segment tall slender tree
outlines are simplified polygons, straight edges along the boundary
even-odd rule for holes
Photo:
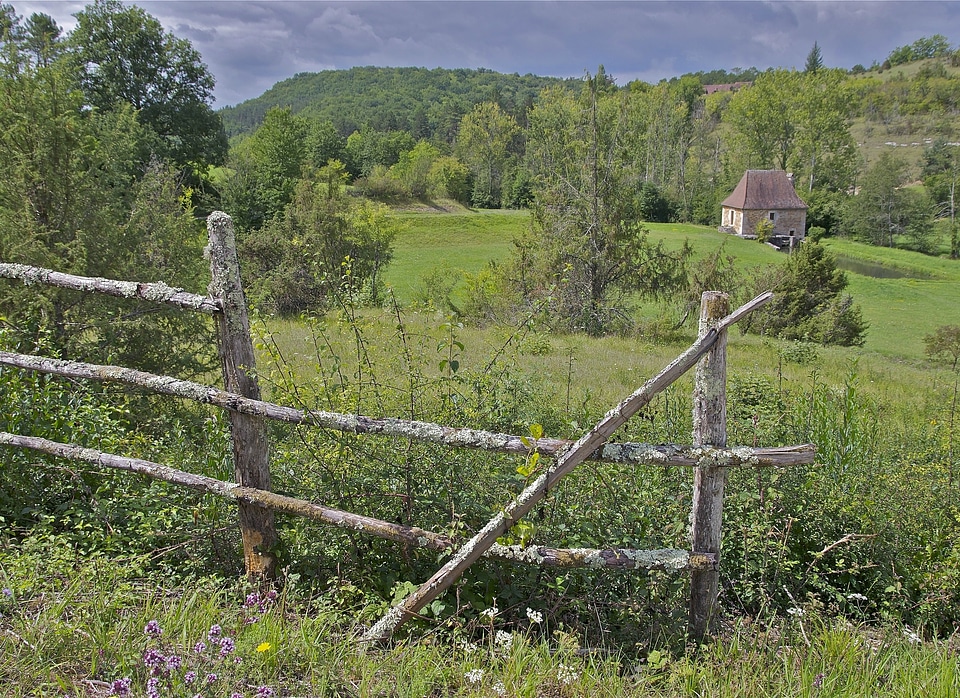
[[[506,112],[495,102],[485,102],[479,104],[461,120],[457,138],[456,151],[462,161],[470,167],[474,177],[474,187],[473,204],[482,207],[498,207],[501,202],[501,184],[513,142],[520,134],[520,130],[514,118]]]
[[[807,56],[805,64],[805,72],[809,74],[815,74],[824,67],[822,56],[822,52],[816,40],[813,46]]]
[[[640,188],[643,164],[631,155],[627,102],[622,92],[609,89],[604,80],[588,76],[579,99],[564,89],[544,92],[529,117],[528,162],[535,174],[534,237],[518,247],[517,267],[521,290],[528,298],[552,291],[555,315],[569,328],[597,335],[629,324],[626,308],[627,297],[635,292],[657,295],[671,292],[685,280],[686,247],[676,254],[651,241],[641,221]]]

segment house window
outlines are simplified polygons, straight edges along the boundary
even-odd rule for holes
[[[778,214],[774,211],[770,211],[772,212],[769,212],[769,220],[772,221],[776,221],[777,215]]]

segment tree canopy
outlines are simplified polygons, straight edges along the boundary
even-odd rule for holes
[[[214,78],[190,42],[165,31],[157,20],[138,7],[124,5],[118,0],[97,0],[76,14],[77,24],[66,43],[79,73],[80,86],[89,105],[102,110],[110,110],[123,102],[137,109],[138,118],[158,136],[159,155],[178,164],[196,163],[221,164],[226,156],[227,142],[219,115],[211,107]]]
[[[79,275],[162,282],[199,291],[205,286],[206,263],[202,259],[202,227],[193,214],[193,191],[184,184],[180,161],[164,159],[166,149],[158,148],[157,134],[133,104],[123,99],[93,107],[77,69],[75,50],[82,34],[73,34],[61,43],[58,29],[48,16],[34,15],[24,23],[4,8],[4,38],[0,55],[0,260],[49,267]],[[203,318],[187,316],[172,320],[175,311],[135,312],[123,301],[62,290],[29,288],[10,284],[0,296],[0,311],[20,341],[34,347],[43,340],[72,357],[103,361],[114,359],[143,369],[192,374],[208,369],[212,354]],[[119,7],[103,2],[90,10],[105,14]]]

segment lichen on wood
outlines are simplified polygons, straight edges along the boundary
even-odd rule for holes
[[[20,280],[27,284],[41,284],[85,292],[94,292],[117,297],[143,300],[211,314],[220,312],[220,304],[213,298],[186,292],[180,288],[172,287],[162,282],[147,283],[115,280],[98,277],[86,277],[69,274],[49,269],[18,264],[0,263],[0,277]]]
[[[109,468],[132,472],[215,495],[234,501],[305,518],[327,525],[344,528],[407,545],[437,551],[447,551],[457,543],[446,536],[417,527],[398,524],[332,508],[292,497],[247,487],[188,472],[142,459],[126,457],[39,438],[0,432],[0,444],[26,449]],[[511,562],[540,565],[546,567],[582,567],[591,566],[626,571],[662,565],[662,569],[681,569],[666,563],[664,556],[676,560],[682,555],[689,556],[691,568],[712,565],[712,556],[682,551],[639,551],[627,549],[609,549],[605,550],[579,549],[568,550],[536,546],[527,547],[494,545],[485,556]]]
[[[126,368],[83,363],[0,351],[0,364],[74,378],[117,382],[163,394],[189,399],[230,410],[295,424],[303,424],[353,433],[366,433],[424,441],[446,446],[494,451],[523,455],[530,450],[519,436],[472,429],[460,429],[410,420],[371,417],[320,411],[307,411],[245,397],[210,386]],[[787,466],[814,463],[815,449],[811,444],[770,448],[739,447],[728,449],[685,446],[671,444],[609,443],[589,455],[587,459],[607,462],[690,467],[709,462],[727,467]],[[537,440],[537,451],[545,458],[557,457],[569,449],[573,442],[559,439],[542,438]]]
[[[210,262],[211,280],[208,292],[221,302],[222,312],[215,316],[219,354],[225,390],[259,402],[261,395],[256,376],[255,359],[245,298],[242,289],[233,223],[229,216],[221,212],[213,212],[207,219],[209,242],[206,252]],[[241,485],[269,491],[271,486],[267,427],[263,416],[231,410],[228,415],[236,481]],[[239,515],[247,576],[273,577],[277,563],[275,549],[279,540],[272,511],[240,504]]]

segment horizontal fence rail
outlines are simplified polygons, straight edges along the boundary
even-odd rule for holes
[[[690,640],[701,642],[716,608],[723,488],[728,467],[781,467],[814,463],[815,447],[811,444],[772,448],[726,447],[725,426],[725,379],[726,329],[770,300],[773,294],[766,292],[727,315],[727,295],[711,291],[702,294],[700,335],[687,350],[607,414],[576,442],[551,438],[538,439],[411,420],[356,415],[281,406],[261,399],[238,265],[232,219],[220,211],[207,217],[209,244],[204,253],[210,261],[212,282],[205,297],[162,283],[143,283],[77,276],[20,264],[0,264],[0,278],[151,302],[213,315],[225,389],[130,369],[0,351],[0,365],[66,377],[116,383],[228,409],[236,482],[227,482],[140,459],[121,456],[33,437],[0,432],[0,444],[140,474],[224,498],[237,504],[247,572],[250,577],[272,578],[276,568],[273,544],[278,540],[273,519],[274,512],[298,515],[317,522],[451,555],[435,574],[373,625],[361,639],[368,642],[389,638],[396,628],[451,586],[480,557],[550,567],[584,567],[623,570],[687,570],[691,572]],[[445,446],[553,458],[544,471],[468,541],[456,541],[444,535],[335,509],[271,492],[266,419],[357,434],[377,435]],[[578,549],[502,545],[496,541],[583,461],[695,467],[690,552],[682,550]],[[694,446],[605,442],[636,412],[693,366],[699,365],[694,388]]]
[[[94,292],[116,297],[143,300],[211,314],[222,311],[221,303],[217,299],[187,292],[180,288],[171,287],[162,282],[146,283],[114,280],[97,277],[85,277],[59,272],[44,268],[18,264],[0,263],[0,277],[20,280],[27,284],[41,284],[85,292]]]
[[[557,457],[571,447],[573,441],[549,438],[538,439],[465,428],[456,428],[425,422],[392,418],[382,418],[322,411],[303,410],[245,397],[198,383],[121,367],[99,365],[0,351],[0,364],[27,370],[67,377],[117,383],[216,406],[230,410],[293,424],[303,424],[351,433],[381,435],[453,447],[469,448],[521,455],[535,451],[545,457]],[[706,464],[728,467],[781,467],[814,463],[815,448],[812,444],[767,448],[736,447],[732,448],[697,447],[668,444],[628,443],[606,443],[587,458],[602,462],[691,467]]]
[[[328,525],[348,529],[411,546],[438,551],[450,550],[457,545],[457,541],[437,533],[416,527],[402,525],[319,505],[312,502],[191,473],[147,460],[116,455],[41,438],[0,432],[0,444],[29,450],[70,460],[81,461],[108,468],[132,472],[241,503],[251,504],[272,511],[300,516]],[[606,568],[623,571],[659,569],[672,571],[710,569],[716,564],[716,555],[673,549],[647,550],[619,549],[560,549],[541,546],[521,546],[496,544],[484,556],[508,561],[557,568]]]

